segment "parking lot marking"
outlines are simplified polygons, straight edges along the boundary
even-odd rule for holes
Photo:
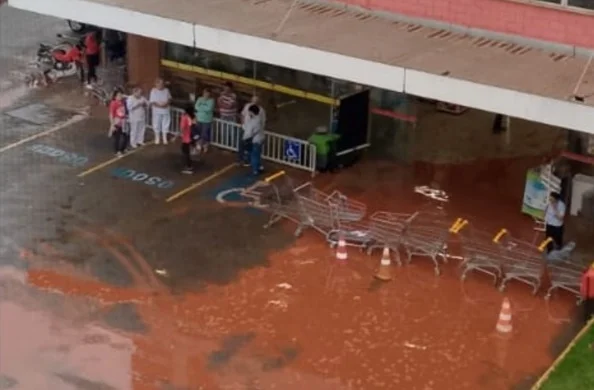
[[[173,201],[179,198],[193,190],[201,186],[218,177],[237,166],[237,163],[233,163],[217,171],[211,175],[199,181],[169,197],[166,201],[168,203]]]
[[[123,159],[124,158],[141,150],[145,147],[154,143],[151,142],[130,151],[120,157],[115,157],[111,159],[94,166],[85,171],[78,174],[77,176],[81,178],[86,176],[94,172],[102,169],[114,163]]]
[[[51,134],[71,125],[83,120],[87,118],[87,115],[76,115],[63,122],[62,122],[47,130],[39,133],[34,134],[30,136],[0,148],[0,153],[10,150],[21,145],[29,142],[41,137]]]

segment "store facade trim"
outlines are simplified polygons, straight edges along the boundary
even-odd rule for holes
[[[139,11],[143,6],[139,2],[128,3],[117,0],[54,0],[50,1],[28,0],[8,0],[13,7],[66,19],[71,19],[129,33],[220,53],[352,82],[360,84],[465,106],[594,134],[594,108],[586,103],[570,102],[570,96],[561,98],[558,89],[551,88],[551,95],[545,97],[546,87],[539,94],[510,89],[478,82],[463,80],[465,74],[459,72],[444,75],[392,65],[272,39],[191,23],[149,13],[152,2],[146,6],[147,11]],[[571,68],[579,69],[581,62],[571,62]],[[469,76],[478,71],[469,64]],[[131,3],[137,10],[121,8]],[[558,69],[552,63],[548,69]],[[578,71],[575,75],[576,81],[580,76]],[[444,60],[449,55],[445,51]]]

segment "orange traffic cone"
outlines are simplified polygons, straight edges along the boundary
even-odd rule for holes
[[[384,247],[383,253],[381,259],[379,270],[375,276],[378,279],[382,281],[390,281],[392,278],[391,263],[390,250],[388,247]]]
[[[512,318],[511,307],[509,299],[506,297],[503,301],[500,312],[498,321],[496,326],[496,330],[500,333],[505,333],[503,334],[511,333],[513,328],[512,325]]]
[[[339,236],[338,244],[336,254],[336,259],[340,261],[346,261],[348,258],[347,250],[346,245],[346,241],[343,233],[340,233]]]

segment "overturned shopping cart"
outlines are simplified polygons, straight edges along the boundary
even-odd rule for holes
[[[324,235],[331,246],[338,244],[339,236],[343,235],[347,244],[362,247],[367,246],[370,240],[368,228],[362,221],[366,213],[366,207],[363,203],[355,201],[337,191],[328,194],[317,189],[309,182],[296,186],[290,176],[281,171],[245,190],[242,195],[253,200],[252,205],[270,212],[269,222],[263,227],[267,228],[284,219],[292,221],[298,225],[294,234],[299,237],[305,229],[310,228]]]

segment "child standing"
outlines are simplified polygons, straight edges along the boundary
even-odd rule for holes
[[[183,160],[184,167],[181,173],[188,174],[193,174],[193,169],[191,155],[191,149],[193,141],[192,136],[192,127],[196,124],[196,120],[194,111],[194,107],[186,107],[182,116],[180,125],[181,129],[181,149]]]
[[[113,137],[116,156],[121,157],[125,152],[128,142],[127,138],[128,134],[124,131],[124,127],[126,118],[126,109],[123,100],[123,94],[120,90],[116,90],[109,106],[109,112],[111,124],[109,135]]]

